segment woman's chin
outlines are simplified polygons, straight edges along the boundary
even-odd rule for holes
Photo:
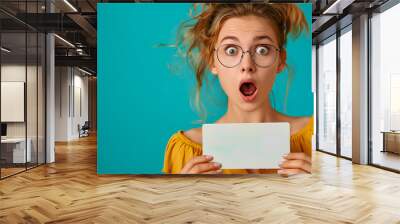
[[[261,108],[262,107],[262,103],[257,100],[254,100],[250,102],[245,102],[247,101],[240,100],[238,104],[238,107],[244,112],[250,112],[255,111]]]

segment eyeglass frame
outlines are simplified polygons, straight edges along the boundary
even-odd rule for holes
[[[250,56],[256,66],[263,68],[267,68],[275,63],[277,59],[277,56],[275,56],[274,62],[271,64],[267,66],[261,66],[256,63],[253,57],[254,57],[254,52],[252,55],[249,48],[249,50],[245,51],[243,49],[240,45],[232,44],[223,44],[221,45],[220,45],[216,48],[214,48],[214,51],[216,51],[216,54],[217,58],[221,65],[227,68],[232,68],[238,66],[242,61],[245,53],[249,53]],[[225,46],[223,45],[231,45],[236,46],[240,48],[242,52],[242,54],[239,61],[236,65],[230,67],[223,64],[219,58],[217,49],[218,50],[221,46]],[[276,51],[281,52],[281,49],[270,44],[260,44],[262,45],[266,45],[271,47],[276,50]]]

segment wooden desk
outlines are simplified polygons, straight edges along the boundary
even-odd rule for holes
[[[30,138],[27,138],[27,146],[25,151],[25,138],[7,138],[5,139],[1,139],[2,150],[1,155],[2,155],[2,159],[6,159],[6,163],[20,163],[31,162],[31,145],[32,143]]]
[[[400,154],[400,131],[384,131],[380,133],[383,133],[383,148],[382,152],[390,152],[398,154]]]

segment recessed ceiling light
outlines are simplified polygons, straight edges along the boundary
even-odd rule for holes
[[[344,9],[353,3],[356,0],[337,0],[333,2],[328,8],[324,10],[322,14],[342,14]]]
[[[12,51],[4,47],[1,47],[1,51],[3,51],[7,53],[10,53]]]
[[[70,42],[60,36],[56,34],[53,35],[65,43],[73,48],[75,48],[75,45],[74,45]]]
[[[93,75],[89,72],[78,67],[78,71],[79,70],[84,73],[91,76]]]
[[[74,12],[78,12],[78,10],[69,2],[67,1],[69,0],[64,0],[64,1]]]

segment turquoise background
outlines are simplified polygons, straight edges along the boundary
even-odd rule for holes
[[[162,47],[158,45],[175,43],[176,31],[180,23],[189,18],[189,10],[192,5],[187,3],[120,3],[116,4],[108,3],[98,3],[98,141],[97,170],[98,174],[160,174],[163,164],[165,146],[172,134],[179,130],[184,130],[199,126],[199,116],[190,102],[195,90],[195,84],[194,73],[177,54],[175,48]],[[296,71],[288,94],[286,113],[284,109],[284,100],[286,92],[287,70],[277,77],[273,90],[273,100],[277,110],[293,116],[300,116],[313,115],[313,96],[311,90],[311,34],[304,34],[298,39],[289,41],[287,46],[288,56],[287,62]],[[219,81],[209,74],[209,85],[202,88],[202,99],[207,109],[206,123],[212,123],[225,113],[226,98],[219,85]],[[306,16],[311,30],[311,22],[312,8],[311,4],[299,4]]]

